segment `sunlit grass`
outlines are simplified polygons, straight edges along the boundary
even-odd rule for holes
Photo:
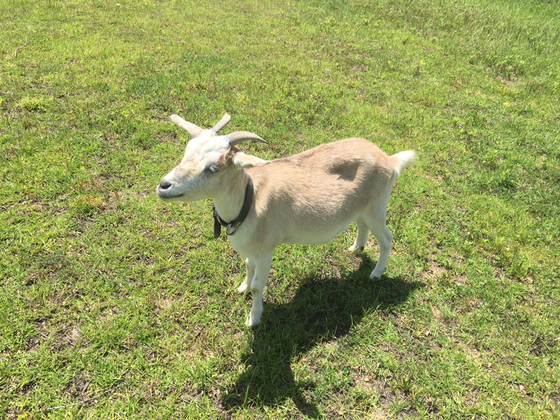
[[[559,353],[560,199],[560,13],[553,3],[530,1],[351,1],[258,3],[65,1],[30,2],[0,0],[0,301],[0,407],[7,418],[360,418],[553,418],[559,415]],[[227,130],[251,130],[269,141],[269,147],[247,145],[245,151],[267,159],[279,158],[325,142],[353,136],[368,138],[390,154],[414,148],[420,160],[396,182],[389,206],[389,227],[396,236],[386,275],[376,283],[367,279],[379,252],[373,239],[363,256],[348,255],[356,227],[323,246],[281,246],[276,252],[265,298],[263,325],[251,332],[243,324],[251,303],[234,292],[244,273],[244,263],[223,238],[213,240],[209,202],[167,206],[155,197],[156,183],[179,161],[188,137],[168,120],[174,112],[202,127],[212,126],[227,111],[233,118]]]

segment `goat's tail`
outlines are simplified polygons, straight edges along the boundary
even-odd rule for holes
[[[414,162],[416,155],[415,151],[403,151],[391,156],[390,157],[393,162],[396,176],[399,176],[402,170]]]

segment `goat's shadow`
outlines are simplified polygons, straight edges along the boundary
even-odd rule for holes
[[[423,284],[419,282],[408,282],[401,278],[388,278],[384,277],[380,280],[370,280],[369,275],[374,265],[369,257],[362,255],[362,261],[358,269],[339,279],[310,277],[303,280],[293,299],[285,304],[264,303],[263,324],[253,332],[253,339],[246,352],[241,356],[246,368],[222,399],[223,407],[229,410],[235,410],[245,405],[277,405],[290,398],[302,414],[314,418],[320,416],[316,406],[305,398],[304,391],[316,386],[311,382],[302,383],[295,381],[291,366],[292,360],[305,354],[316,344],[347,335],[353,325],[359,323],[366,312],[371,309],[390,312],[407,300],[411,292]]]

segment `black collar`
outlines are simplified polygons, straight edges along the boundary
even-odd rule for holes
[[[222,226],[226,228],[226,233],[228,236],[232,235],[236,233],[240,225],[244,222],[249,212],[253,199],[254,191],[252,179],[248,175],[248,180],[245,192],[244,202],[240,213],[236,219],[229,223],[224,221],[218,214],[215,208],[215,204],[212,204],[214,223],[214,229],[213,234],[216,239],[220,236]]]

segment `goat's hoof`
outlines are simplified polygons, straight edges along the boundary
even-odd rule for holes
[[[381,279],[383,272],[376,272],[375,270],[371,273],[370,278],[371,280],[376,279]]]
[[[247,317],[246,321],[245,323],[248,328],[254,328],[261,324],[261,319],[253,318],[250,313]]]
[[[354,253],[360,253],[364,251],[364,246],[358,246],[354,245],[349,248],[348,249],[349,252]]]

